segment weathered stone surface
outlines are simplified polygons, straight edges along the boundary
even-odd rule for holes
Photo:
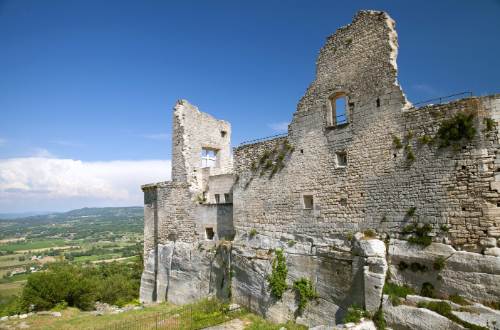
[[[461,319],[465,321],[479,326],[486,327],[492,330],[496,330],[500,324],[500,312],[487,307],[480,304],[475,304],[470,306],[464,306],[458,310],[454,310],[452,313]]]
[[[387,325],[395,330],[434,330],[438,329],[447,330],[451,330],[466,329],[461,326],[442,316],[434,312],[424,308],[420,308],[404,305],[394,306],[390,303],[388,298],[384,295],[384,301],[383,306],[384,314]]]

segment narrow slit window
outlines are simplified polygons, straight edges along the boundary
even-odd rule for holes
[[[215,234],[213,229],[212,227],[209,227],[205,228],[205,235],[207,240],[213,240],[214,238],[214,234]]]
[[[303,195],[303,208],[306,209],[313,209],[314,205],[314,200],[313,195]]]
[[[220,202],[220,194],[215,194],[215,200],[216,204],[219,204]]]
[[[231,202],[231,198],[230,194],[226,193],[227,194],[224,194],[225,203],[231,203],[232,201]]]
[[[202,168],[211,167],[216,167],[217,163],[217,150],[214,149],[202,148],[201,161],[201,166]]]

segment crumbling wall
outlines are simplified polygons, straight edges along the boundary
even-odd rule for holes
[[[408,103],[397,82],[396,70],[397,38],[393,22],[385,12],[360,12],[351,24],[337,31],[321,50],[317,63],[317,76],[300,101],[289,129],[287,140],[293,151],[288,154],[283,168],[274,175],[255,175],[251,165],[266,152],[271,152],[277,143],[273,140],[241,147],[235,150],[235,173],[239,179],[234,189],[234,220],[238,235],[254,228],[259,232],[276,238],[297,234],[315,237],[342,237],[360,230],[371,229],[399,236],[403,227],[410,223],[428,223],[433,227],[430,235],[473,251],[481,251],[481,239],[488,237],[498,238],[499,223],[498,164],[498,126],[491,132],[485,133],[484,118],[496,118],[500,96],[467,99],[442,105],[414,108]],[[451,118],[459,111],[471,111],[475,113],[476,137],[458,152],[435,145],[424,145],[418,141],[425,134],[434,136],[443,120]],[[348,101],[348,124],[334,125],[328,122],[329,97],[339,92],[346,93]],[[314,195],[314,206],[313,210],[303,209],[303,194]],[[347,167],[338,167],[336,156],[339,151],[347,154]],[[402,149],[395,148],[394,137],[401,139]],[[411,147],[415,160],[409,161],[408,151]],[[412,208],[416,208],[413,216],[407,215]],[[449,226],[446,232],[441,229]]]
[[[202,148],[209,148],[217,150],[217,166],[210,169],[205,175],[216,175],[232,172],[232,164],[230,140],[231,136],[231,127],[229,123],[222,120],[218,120],[206,113],[200,112],[197,107],[184,100],[179,100],[174,108],[173,119],[174,130],[173,128],[172,181],[188,182],[190,186],[191,190],[200,192],[203,182],[203,172],[201,168],[201,160]]]

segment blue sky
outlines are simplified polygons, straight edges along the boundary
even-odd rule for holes
[[[500,0],[398,1],[180,1],[0,0],[0,158],[3,162],[21,159],[71,160],[88,164],[121,164],[116,160],[127,161],[131,168],[146,161],[163,161],[158,167],[160,172],[144,179],[159,180],[169,177],[160,167],[170,159],[171,110],[177,98],[185,98],[203,110],[232,123],[234,144],[250,139],[276,134],[291,118],[297,103],[314,77],[316,56],[327,36],[350,21],[358,9],[386,10],[396,20],[400,46],[398,60],[400,83],[411,102],[468,90],[480,95],[500,92]],[[29,205],[14,202],[14,195],[32,187],[29,179],[22,185],[12,181],[13,176],[36,177],[31,168],[19,173],[0,165],[0,190],[9,192],[8,196],[0,194],[0,211],[62,209],[90,203],[101,205],[128,203],[140,204],[140,190],[134,192],[135,199],[119,202],[90,196],[73,198],[69,204],[64,197],[43,198]],[[53,188],[43,186],[37,197]]]

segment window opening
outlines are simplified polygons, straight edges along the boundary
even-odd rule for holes
[[[214,238],[214,231],[212,227],[209,227],[205,228],[205,235],[207,240],[213,240]]]
[[[219,194],[215,194],[215,201],[218,205],[220,202],[220,195]]]
[[[211,167],[216,167],[217,161],[217,150],[214,149],[202,148],[201,161],[201,166],[202,168]]]
[[[340,151],[342,152],[336,152],[336,167],[338,168],[342,168],[347,166],[347,153],[344,151]]]
[[[226,136],[227,132],[223,130],[221,130],[220,133],[221,133],[221,137],[224,138]]]
[[[348,123],[347,112],[347,97],[343,94],[336,94],[330,98],[330,111],[331,109],[330,118],[330,123],[333,125],[339,125]]]
[[[303,208],[306,209],[313,209],[314,203],[314,199],[312,195],[303,195]]]
[[[231,203],[231,199],[230,194],[226,193],[227,194],[224,194],[225,203]]]

